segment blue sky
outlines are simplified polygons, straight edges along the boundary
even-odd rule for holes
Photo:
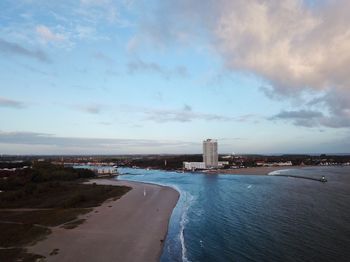
[[[348,30],[350,5],[345,1],[313,1],[289,0],[283,1],[231,0],[208,1],[190,0],[168,1],[96,0],[61,1],[25,0],[11,1],[5,0],[0,3],[0,113],[0,154],[88,154],[159,153],[201,153],[201,140],[208,138],[218,138],[220,153],[349,153],[350,99],[348,69],[350,65],[350,35]]]

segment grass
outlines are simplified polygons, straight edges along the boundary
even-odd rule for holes
[[[93,209],[89,208],[84,209],[80,208],[76,209],[56,209],[48,210],[26,211],[3,211],[2,212],[0,208],[0,221],[8,221],[20,223],[31,224],[37,224],[45,226],[57,226],[68,222],[76,219],[80,215],[90,212]]]
[[[110,186],[91,184],[80,184],[80,181],[70,182],[60,182],[52,182],[30,183],[23,187],[18,188],[14,190],[6,191],[0,194],[0,247],[9,249],[0,249],[0,261],[36,261],[40,256],[27,253],[24,247],[31,245],[41,240],[52,232],[48,227],[57,226],[61,226],[67,229],[75,228],[86,220],[77,218],[80,215],[85,214],[91,211],[93,207],[98,206],[108,199],[118,199],[132,188],[121,186]],[[15,210],[18,208],[50,208],[46,210],[35,210],[27,211]],[[10,209],[15,209],[10,211],[1,210],[5,208]]]
[[[29,253],[27,253],[26,249],[20,248],[11,248],[9,249],[0,249],[0,261],[12,261],[31,262],[35,262],[42,261],[44,261],[39,259],[44,259],[44,257],[40,255]]]
[[[131,189],[129,187],[121,186],[98,185],[82,184],[71,182],[43,182],[45,183],[30,184],[23,188],[16,190],[2,192],[0,195],[0,208],[86,208],[98,206],[107,199],[111,198],[115,199],[119,198]]]
[[[33,163],[32,168],[16,172],[10,176],[6,175],[0,176],[0,225],[0,261],[35,261],[43,257],[33,254],[27,253],[26,246],[32,245],[36,242],[41,240],[51,233],[50,227],[59,226],[68,229],[75,228],[86,220],[78,216],[91,211],[93,207],[99,206],[108,199],[117,200],[132,188],[121,186],[99,185],[93,184],[82,184],[86,179],[96,177],[92,171],[86,170],[77,170],[54,165],[48,162],[42,163]],[[28,209],[47,209],[45,210],[20,210],[21,208]],[[3,209],[12,209],[7,211]],[[52,255],[56,254],[58,249]]]
[[[19,224],[1,223],[0,221],[0,247],[20,247],[33,244],[37,241],[42,240],[46,236],[51,233],[51,230],[47,228],[28,224]]]

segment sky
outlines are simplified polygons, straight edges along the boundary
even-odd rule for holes
[[[60,0],[1,0],[0,8],[0,154],[128,154],[201,153],[203,140],[207,138],[219,139],[219,153],[258,154],[305,153],[350,153],[350,2],[346,0],[147,0]]]

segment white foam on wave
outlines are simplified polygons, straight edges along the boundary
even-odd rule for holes
[[[281,169],[283,170],[279,170],[273,171],[269,173],[268,174],[268,175],[273,176],[273,175],[277,175],[288,172],[293,169]]]
[[[253,185],[248,185],[247,187],[249,190],[252,186]]]
[[[170,183],[155,182],[145,181],[145,182],[158,185],[171,187],[172,188],[176,190],[180,193],[180,201],[181,199],[183,204],[180,225],[180,230],[179,234],[181,249],[182,261],[185,262],[191,262],[187,257],[187,250],[185,244],[185,239],[184,235],[185,227],[188,222],[188,211],[194,200],[195,199],[193,195],[192,195],[188,192],[181,190],[177,185]],[[129,181],[133,181],[144,182],[139,180],[138,180],[126,179],[125,180]],[[137,176],[144,176],[143,174],[139,175],[138,173]],[[168,245],[168,251],[170,247]]]
[[[185,227],[188,222],[188,212],[189,208],[194,200],[194,199],[193,195],[192,195],[187,192],[183,192],[183,196],[184,200],[183,199],[184,206],[182,212],[180,224],[180,240],[182,251],[182,261],[185,262],[190,262],[190,261],[187,257],[187,251],[185,243],[185,237],[184,235]]]
[[[184,234],[185,228],[189,220],[188,219],[188,211],[194,200],[195,199],[193,195],[188,192],[185,191],[180,189],[177,185],[171,183],[167,184],[157,183],[162,185],[171,187],[179,192],[181,197],[180,196],[180,201],[181,201],[183,206],[182,206],[180,222],[179,235],[180,242],[181,248],[181,258],[183,262],[191,262],[187,257],[187,251],[185,243],[185,238]]]
[[[183,206],[182,206],[180,223],[179,236],[181,248],[181,252],[182,260],[184,262],[191,262],[187,257],[187,251],[185,243],[185,238],[184,234],[185,228],[189,220],[188,219],[188,211],[195,199],[195,197],[191,194],[190,193],[180,189],[177,185],[170,183],[166,183],[156,182],[155,184],[166,186],[170,187],[176,190],[180,193],[180,201],[181,201]]]

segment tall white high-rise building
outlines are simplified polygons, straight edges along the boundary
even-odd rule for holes
[[[203,141],[203,162],[205,163],[205,167],[208,168],[214,167],[218,167],[218,145],[217,140],[209,139]]]

